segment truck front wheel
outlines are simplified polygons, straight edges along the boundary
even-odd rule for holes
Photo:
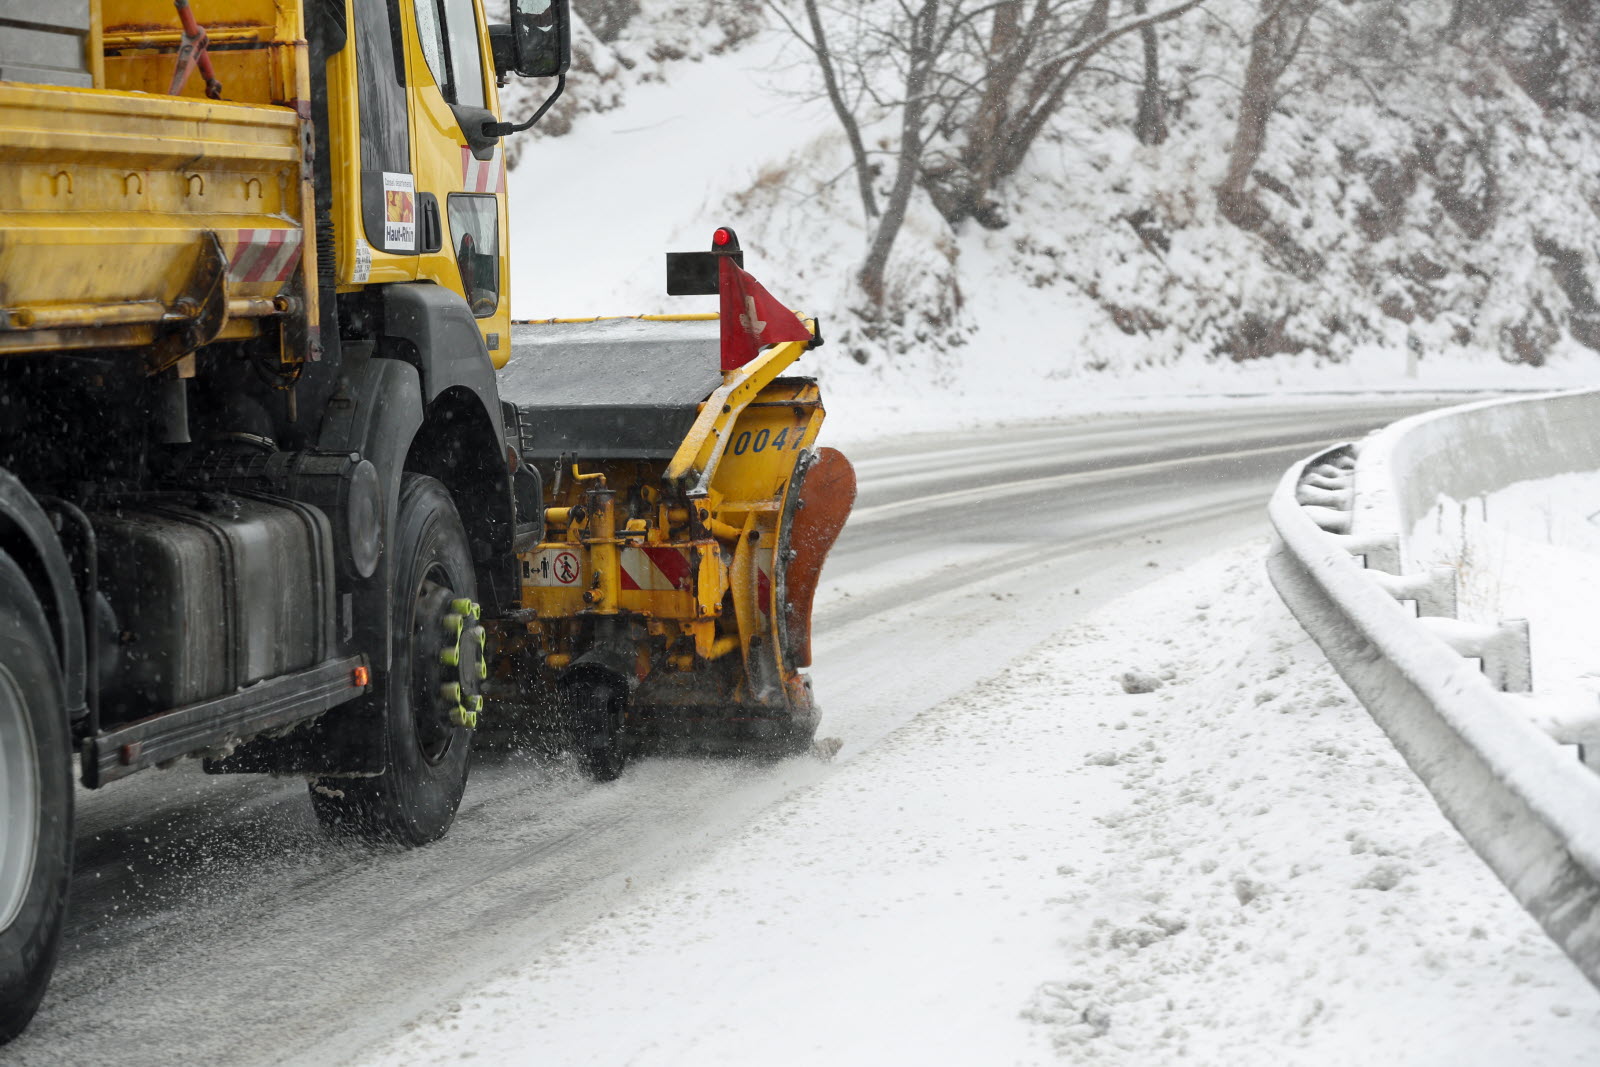
[[[0,552],[0,1045],[18,1035],[36,1012],[55,964],[64,920],[71,868],[73,795],[70,741],[55,653],[46,615],[19,567]]]
[[[374,778],[324,778],[311,783],[313,808],[321,821],[334,830],[412,848],[441,838],[451,824],[466,785],[482,652],[475,625],[476,583],[465,530],[447,489],[433,478],[408,473],[403,480],[396,524],[391,659],[384,712],[387,740],[385,772]]]

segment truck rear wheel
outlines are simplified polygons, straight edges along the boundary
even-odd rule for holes
[[[0,1044],[9,1041],[25,1028],[40,1003],[56,961],[64,920],[71,868],[73,795],[70,740],[54,647],[46,616],[18,566],[0,553]]]
[[[393,547],[395,555],[391,667],[385,712],[387,745],[385,773],[373,778],[326,778],[311,783],[312,806],[322,823],[337,831],[412,848],[438,839],[449,829],[464,791],[469,767],[472,735],[461,714],[475,698],[482,648],[474,633],[476,583],[465,530],[446,488],[433,478],[408,473],[403,480]]]

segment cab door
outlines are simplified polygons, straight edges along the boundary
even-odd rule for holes
[[[409,71],[413,166],[417,206],[418,278],[432,280],[461,294],[476,317],[494,366],[503,366],[510,354],[510,332],[508,230],[504,150],[499,140],[481,136],[482,123],[497,121],[499,109],[489,42],[479,0],[402,0]]]

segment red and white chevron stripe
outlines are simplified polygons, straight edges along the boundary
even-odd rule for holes
[[[622,547],[619,553],[620,585],[623,590],[643,590],[656,591],[687,590],[691,587],[692,573],[690,550],[671,547],[649,546]]]
[[[466,146],[461,146],[464,191],[482,193],[498,193],[502,187],[504,169],[502,149],[498,145],[489,160],[479,160],[473,156],[471,149]]]
[[[773,614],[774,586],[772,570],[774,565],[773,554],[769,551],[759,551],[757,555],[757,608],[765,616],[769,617]]]
[[[228,272],[228,281],[241,283],[284,282],[292,275],[300,259],[303,235],[301,230],[284,228],[239,229]]]

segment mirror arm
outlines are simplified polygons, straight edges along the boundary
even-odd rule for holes
[[[544,115],[564,91],[566,75],[563,71],[558,77],[557,84],[552,92],[529,119],[520,124],[505,122],[485,122],[482,127],[484,136],[498,138],[529,129]]]

